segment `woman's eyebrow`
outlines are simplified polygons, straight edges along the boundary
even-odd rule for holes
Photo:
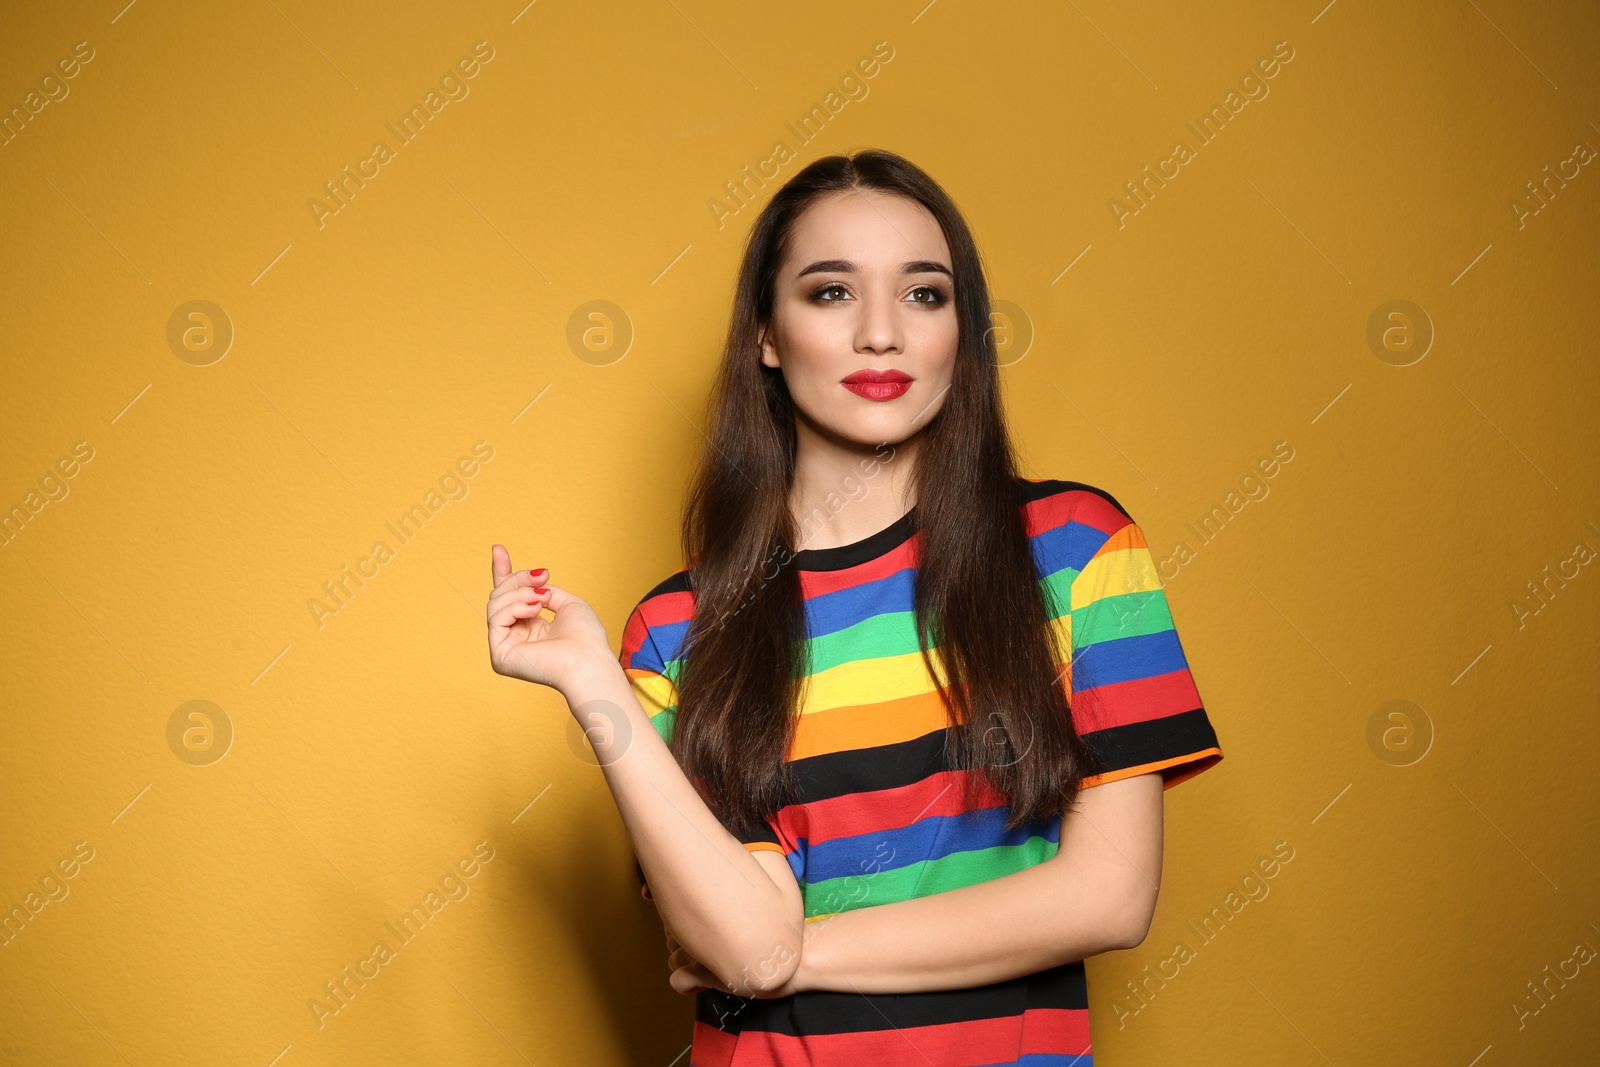
[[[843,259],[828,259],[814,262],[797,272],[797,278],[813,273],[860,273],[860,267],[852,261]],[[903,273],[940,273],[953,278],[951,270],[940,262],[929,260],[918,260],[904,262],[901,267]]]

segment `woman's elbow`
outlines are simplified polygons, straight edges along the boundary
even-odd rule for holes
[[[797,939],[784,932],[768,937],[762,937],[726,947],[717,953],[718,959],[706,961],[711,970],[737,995],[752,997],[782,987],[793,978],[800,962],[800,946]]]
[[[1145,940],[1152,926],[1157,899],[1157,891],[1146,884],[1124,896],[1109,924],[1116,938],[1116,948],[1125,950],[1135,948]]]
[[[1130,909],[1128,913],[1117,925],[1117,949],[1126,950],[1138,947],[1147,937],[1152,924],[1153,911],[1134,910]]]

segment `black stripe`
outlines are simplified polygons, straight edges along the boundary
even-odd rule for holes
[[[1033,974],[989,985],[965,989],[899,994],[868,994],[833,992],[804,992],[781,998],[747,999],[713,990],[696,994],[696,1019],[726,1032],[759,1031],[795,1036],[853,1033],[1017,1016],[1029,1008],[1087,1009],[1087,977],[1081,960]]]
[[[795,788],[793,803],[813,803],[859,792],[872,792],[909,786],[937,773],[954,769],[945,758],[944,745],[949,726],[905,742],[822,754],[791,761],[789,765]],[[1173,715],[1087,733],[1082,737],[1105,761],[1104,771],[1113,771],[1176,757],[1221,745],[1203,707]]]
[[[1106,761],[1106,770],[1118,770],[1189,754],[1211,747],[1220,747],[1214,729],[1202,707],[1174,715],[1087,733],[1082,738]]]
[[[759,825],[747,828],[733,826],[719,816],[719,820],[730,833],[743,844],[758,842],[768,842],[781,845],[777,835],[768,822],[763,821]]]
[[[822,754],[791,761],[789,765],[796,792],[795,803],[809,803],[858,792],[884,790],[910,785],[948,768],[943,757],[946,727],[906,742]]]
[[[644,602],[658,595],[688,591],[691,589],[689,578],[689,570],[685,568],[664,579],[646,593],[640,602]]]
[[[790,564],[798,569],[808,571],[827,571],[840,570],[873,560],[895,548],[911,538],[917,529],[917,507],[913,507],[889,526],[861,540],[845,545],[815,549],[803,549],[793,553]]]

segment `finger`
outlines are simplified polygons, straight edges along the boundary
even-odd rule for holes
[[[531,570],[508,572],[501,577],[493,589],[491,595],[498,595],[506,592],[548,586],[549,573],[547,568],[537,568]]]
[[[538,616],[544,609],[544,605],[536,601],[534,602],[511,602],[489,616],[488,622],[491,628],[508,628],[518,620]]]
[[[539,582],[528,582],[532,578],[544,579],[548,577],[547,568],[539,568],[528,571],[513,571],[508,551],[502,545],[494,544],[491,551],[492,577],[496,589],[506,585],[509,578],[524,584],[543,584]]]
[[[518,572],[509,576],[491,595],[487,610],[491,614],[510,602],[525,602],[531,599],[538,598],[553,610],[557,610],[555,595],[566,592],[548,583],[548,570],[542,568],[529,572]]]
[[[681,994],[690,995],[705,991],[710,988],[694,973],[693,967],[684,967],[673,972],[669,979],[669,983],[673,989]]]
[[[687,969],[701,989],[724,989],[720,979],[703,964],[695,961]]]
[[[548,588],[551,594],[548,605],[552,611],[559,613],[566,605],[576,602],[582,603],[581,598],[562,587],[543,582],[544,587]]]
[[[488,614],[492,617],[508,606],[535,603],[545,606],[550,606],[551,593],[549,589],[541,593],[535,593],[531,587],[523,586],[512,586],[491,596],[488,606]]]

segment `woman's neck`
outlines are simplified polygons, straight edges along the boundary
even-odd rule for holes
[[[832,548],[859,541],[893,524],[915,504],[915,461],[921,438],[920,433],[901,443],[866,446],[815,432],[812,427],[797,427],[796,473],[788,495],[798,528],[797,550]]]

